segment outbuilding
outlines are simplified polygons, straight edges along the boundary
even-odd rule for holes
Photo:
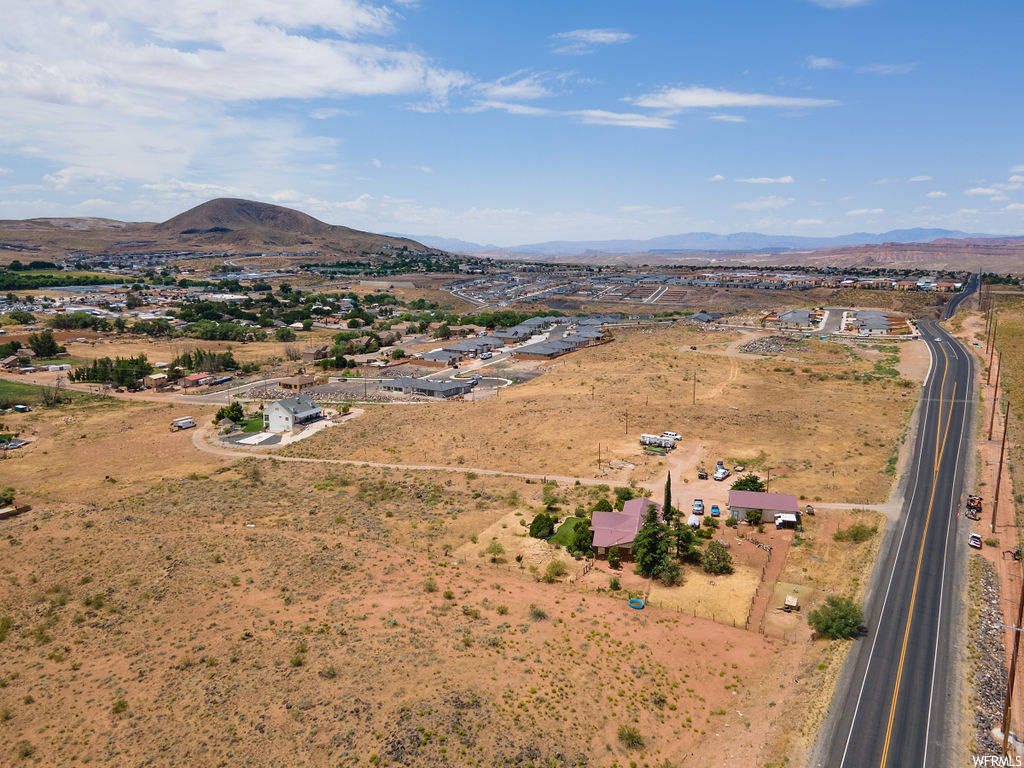
[[[769,523],[774,522],[782,515],[794,515],[798,517],[800,513],[797,496],[792,494],[776,494],[750,491],[730,490],[728,503],[731,517],[739,521],[746,520],[748,512],[760,512],[762,522]]]

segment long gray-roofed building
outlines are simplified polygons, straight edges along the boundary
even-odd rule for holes
[[[455,380],[448,380],[436,381],[428,379],[420,379],[409,377],[402,377],[392,380],[381,383],[381,389],[385,391],[393,391],[417,395],[440,398],[447,398],[470,393],[475,383],[471,381]]]

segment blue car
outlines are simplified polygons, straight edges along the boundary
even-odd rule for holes
[[[710,515],[713,517],[720,517],[720,511],[719,506],[716,504],[711,506],[710,511]]]

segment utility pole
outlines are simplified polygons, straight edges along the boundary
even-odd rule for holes
[[[599,442],[598,447],[598,469],[600,472],[601,468],[601,445]]]
[[[986,384],[990,383],[992,364],[995,351],[997,331],[998,329],[998,318],[996,317],[993,322],[993,326],[991,336],[991,346],[989,354],[989,363]]]
[[[693,375],[693,389],[692,404],[696,404],[696,394],[697,376],[697,372],[698,371],[694,370]]]
[[[993,394],[993,400],[992,411],[990,419],[990,426],[988,436],[988,440],[991,441],[993,432],[994,422],[994,418],[998,405],[998,394],[1001,370],[1001,351],[997,359],[997,371],[995,384],[995,388]]]
[[[1000,489],[1003,465],[1009,421],[1010,409],[1010,402],[1008,401],[1004,419],[1004,428],[998,468],[997,473],[997,478],[993,508],[991,527],[991,531],[995,534],[996,518],[999,502],[999,493]]]
[[[1018,603],[1018,611],[1017,620],[1014,628],[1014,644],[1005,697],[1002,727],[1003,735],[1002,750],[1001,754],[1005,756],[1008,752],[1008,745],[1012,699],[1022,627],[1024,620],[1024,577],[1021,577],[1021,591]]]
[[[625,434],[627,435],[629,434],[628,423],[629,415],[627,410],[624,417],[625,421]]]

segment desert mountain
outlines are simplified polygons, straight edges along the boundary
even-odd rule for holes
[[[161,223],[127,222],[94,218],[39,218],[0,222],[0,262],[19,258],[19,252],[32,253],[32,259],[62,259],[70,249],[100,253],[119,253],[164,250],[208,252],[264,252],[278,249],[305,253],[316,252],[316,259],[325,262],[365,259],[374,254],[394,254],[404,248],[410,251],[440,255],[441,251],[407,238],[383,235],[330,224],[293,209],[251,200],[219,198],[197,206]]]
[[[155,229],[178,234],[191,234],[215,231],[264,229],[303,235],[321,234],[332,229],[331,225],[299,211],[280,206],[242,199],[228,198],[219,198],[201,204],[157,225]],[[348,228],[338,227],[351,232]]]

